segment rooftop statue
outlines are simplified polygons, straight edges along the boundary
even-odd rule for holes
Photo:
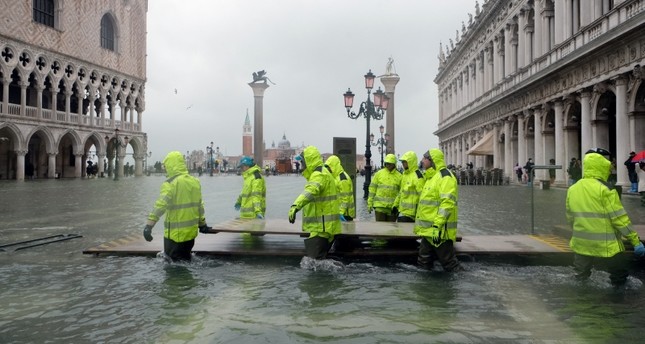
[[[266,85],[267,81],[274,85],[276,84],[270,80],[266,75],[266,71],[264,70],[259,71],[252,74],[253,78],[252,84],[253,83],[263,81]]]
[[[386,67],[385,75],[397,75],[396,72],[396,70],[394,66],[394,61],[392,57],[389,57],[387,62]]]
[[[480,14],[480,7],[478,1],[476,1],[475,8],[476,9],[475,14],[478,15]]]

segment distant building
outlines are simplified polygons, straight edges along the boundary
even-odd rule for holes
[[[85,175],[86,161],[95,156],[98,160],[98,175],[114,170],[115,152],[119,157],[118,171],[122,175],[126,146],[131,146],[134,153],[135,175],[142,175],[147,148],[147,137],[142,128],[142,115],[145,108],[147,0],[110,1],[60,0],[38,1],[0,1],[0,109],[0,179],[24,180],[26,165],[35,178],[71,177],[79,178]]]
[[[566,167],[571,158],[580,158],[589,149],[597,147],[608,149],[619,162],[627,158],[629,151],[645,150],[645,82],[645,40],[642,33],[645,28],[645,7],[642,0],[490,0],[484,2],[481,12],[477,4],[474,17],[457,32],[457,42],[441,47],[438,58],[440,65],[435,81],[438,86],[439,107],[437,135],[448,164],[465,166],[472,162],[478,168],[502,168],[507,177],[512,177],[514,164],[523,165],[531,157],[537,165],[547,165],[551,158],[564,167],[556,171],[555,184],[566,184]],[[628,185],[627,169],[618,167],[618,185]],[[548,179],[547,170],[537,170],[537,179]]]

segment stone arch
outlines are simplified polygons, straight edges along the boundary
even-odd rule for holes
[[[57,151],[55,143],[56,143],[56,140],[48,127],[42,126],[34,127],[25,138],[23,145],[23,147],[26,147],[33,136],[42,134],[41,138],[44,139],[47,154],[48,153],[56,153]]]
[[[79,154],[83,153],[82,147],[82,143],[83,141],[79,135],[75,130],[71,129],[66,129],[66,130],[62,132],[59,136],[57,141],[56,142],[57,147],[60,145],[64,137],[69,134],[69,135],[72,139],[73,149],[73,153],[75,154]]]
[[[13,123],[4,122],[0,124],[0,179],[16,179],[17,161],[17,153],[15,152],[26,151],[23,145],[24,141],[20,129]]]
[[[592,102],[592,112],[594,140],[597,146],[608,150],[614,154],[616,151],[616,95],[614,87],[607,87],[602,93],[598,92],[594,98],[594,102]]]

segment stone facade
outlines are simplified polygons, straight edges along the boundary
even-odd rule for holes
[[[551,159],[564,168],[556,171],[556,184],[565,184],[567,179],[566,169],[571,158],[579,158],[589,149],[597,147],[608,149],[617,161],[618,185],[629,185],[626,169],[622,165],[629,152],[645,149],[645,87],[644,83],[645,41],[642,32],[645,27],[645,0],[572,0],[488,0],[457,33],[456,42],[441,48],[439,73],[435,79],[439,89],[439,127],[436,132],[448,163],[464,166],[469,162],[480,168],[501,168],[507,176],[512,177],[515,163],[522,165],[531,157],[537,165],[547,165]],[[537,170],[537,179],[548,179],[546,170]]]
[[[85,164],[92,154],[98,158],[98,174],[113,174],[115,163],[122,176],[126,147],[131,145],[135,162],[135,175],[142,175],[147,148],[147,136],[142,130],[142,114],[145,109],[146,54],[146,26],[147,0],[100,0],[94,1],[72,0],[33,1],[29,0],[0,0],[0,151],[0,179],[24,179],[26,170],[31,178],[79,177],[85,176]],[[45,19],[36,15],[45,12]]]

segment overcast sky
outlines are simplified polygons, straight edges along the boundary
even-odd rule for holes
[[[367,95],[363,76],[370,68],[375,75],[383,75],[388,58],[393,56],[395,71],[401,77],[396,89],[396,153],[414,150],[418,154],[439,143],[433,133],[437,128],[437,87],[433,81],[438,71],[439,43],[448,41],[475,10],[475,0],[356,0],[329,0],[325,1],[297,0],[156,0],[148,2],[146,110],[143,119],[143,131],[147,133],[153,161],[161,160],[171,150],[188,151],[204,149],[212,140],[226,156],[242,154],[242,129],[247,109],[253,126],[253,91],[247,84],[252,81],[252,73],[264,69],[275,84],[266,89],[264,100],[264,139],[268,147],[279,142],[284,133],[292,145],[315,145],[323,152],[332,152],[333,136],[357,138],[357,154],[364,154],[366,123],[364,118],[353,120],[347,117],[342,95],[349,87],[356,94],[354,112]],[[378,136],[384,120],[371,122],[371,132]],[[377,79],[375,85],[383,87]]]

